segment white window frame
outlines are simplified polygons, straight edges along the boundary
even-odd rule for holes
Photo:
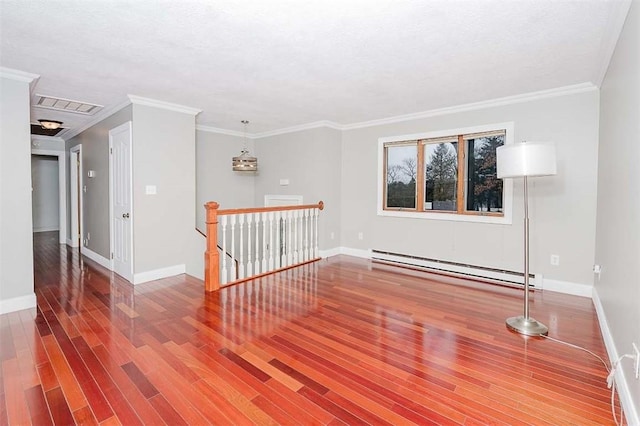
[[[385,151],[384,147],[385,143],[436,138],[456,135],[478,133],[505,129],[505,145],[514,144],[514,122],[509,122],[435,131],[423,133],[378,138],[377,204],[377,212],[378,216],[411,218],[433,220],[440,220],[496,224],[512,224],[513,188],[513,179],[503,179],[503,216],[486,216],[479,214],[464,215],[455,213],[435,212],[422,212],[384,209],[384,190],[385,180],[384,159]],[[422,187],[417,190],[424,190]]]

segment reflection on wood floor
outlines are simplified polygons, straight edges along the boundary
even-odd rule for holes
[[[344,256],[338,256],[206,295],[201,281],[185,275],[133,286],[69,248],[57,244],[57,233],[39,233],[35,238],[35,273],[38,308],[0,316],[1,348],[0,424],[195,424],[466,424],[549,424],[612,425],[605,368],[589,354],[541,338],[524,338],[505,329],[504,318],[520,313],[522,291],[439,277]],[[607,359],[593,306],[590,299],[539,291],[532,298],[533,316],[550,326],[550,335],[587,347]]]

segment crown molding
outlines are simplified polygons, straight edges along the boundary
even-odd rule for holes
[[[26,72],[14,69],[4,67],[0,67],[0,77],[5,78],[11,79],[17,81],[28,83],[32,83],[40,77],[39,75]]]
[[[199,114],[203,110],[176,104],[152,99],[129,94],[128,97],[133,105],[141,105],[153,107],[178,112],[189,114],[195,116]]]
[[[599,65],[593,77],[593,80],[597,86],[601,86],[607,71],[621,33],[632,2],[631,0],[625,0],[614,2],[612,10],[607,19],[605,35],[600,46],[599,57]]]
[[[421,112],[387,118],[356,123],[342,126],[342,130],[349,130],[401,122],[425,118],[488,108],[532,101],[598,90],[597,86],[590,82],[546,90],[505,97],[484,101],[437,109]]]
[[[15,81],[22,82],[29,84],[30,88],[30,93],[33,93],[36,85],[40,77],[40,75],[30,73],[10,68],[0,66],[0,77],[10,79]]]
[[[246,136],[249,139],[257,139],[300,131],[325,127],[337,130],[343,130],[343,126],[337,123],[326,120],[314,122],[301,125],[278,129],[271,131],[256,133],[247,133]],[[242,132],[223,129],[205,125],[197,125],[195,129],[202,131],[233,136],[243,137],[246,135]]]
[[[130,100],[128,100],[109,108],[105,107],[99,112],[89,121],[83,125],[79,127],[66,130],[60,133],[58,137],[62,138],[66,141],[76,136],[91,127],[103,120],[116,113],[128,106],[132,104]]]
[[[327,120],[320,120],[322,121],[313,122],[305,124],[283,128],[265,132],[251,134],[252,138],[257,139],[279,135],[284,134],[313,129],[320,128],[329,128],[337,130],[344,130],[344,126],[338,123]]]
[[[196,125],[196,131],[202,131],[212,133],[227,135],[229,136],[244,137],[245,135],[243,132],[231,130],[224,129],[211,126],[203,125]],[[251,134],[246,133],[247,138],[253,139],[255,137]]]
[[[437,109],[374,120],[354,123],[345,125],[331,121],[325,120],[259,133],[247,134],[246,137],[250,139],[258,139],[305,130],[325,127],[343,131],[396,123],[443,115],[483,109],[544,99],[588,92],[598,90],[597,86],[589,82],[579,84],[505,97],[484,101]],[[240,132],[202,125],[197,125],[197,130],[242,137],[244,133]]]

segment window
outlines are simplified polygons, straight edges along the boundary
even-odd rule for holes
[[[512,131],[512,123],[479,127],[426,134],[380,139],[382,176],[380,184],[383,189],[380,198],[379,214],[393,216],[403,216],[501,223],[510,223],[510,209],[505,209],[507,199],[510,207],[511,183],[497,178],[496,159],[496,148],[510,142]]]

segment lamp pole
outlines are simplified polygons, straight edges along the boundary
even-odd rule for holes
[[[524,309],[523,316],[511,317],[506,320],[506,325],[509,329],[525,335],[533,336],[548,335],[548,327],[529,316],[529,293],[530,289],[529,280],[529,225],[528,202],[528,182],[526,174],[523,178],[524,192]]]

